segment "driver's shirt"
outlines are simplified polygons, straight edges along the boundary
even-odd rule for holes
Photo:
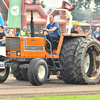
[[[50,32],[50,34],[57,35],[59,36],[60,34],[60,30],[59,26],[55,21],[52,25],[49,23],[46,28],[47,29],[51,29],[55,27],[57,28],[54,32]]]

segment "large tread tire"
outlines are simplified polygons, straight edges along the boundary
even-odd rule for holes
[[[30,82],[32,85],[36,85],[36,84],[33,79],[33,75],[31,74],[33,74],[32,69],[31,67],[28,67],[28,78]],[[33,62],[35,64],[36,61],[40,59],[39,58],[35,58],[34,60],[33,58],[29,64],[29,66],[32,66]],[[34,66],[34,65],[33,64],[33,66]]]
[[[99,71],[100,69],[99,65],[95,67],[97,68],[93,71],[93,69],[94,61],[92,60],[94,60],[93,55],[89,54],[90,56],[90,64],[88,73],[90,73],[90,76],[86,75],[88,74],[86,73],[85,72],[84,66],[85,68],[84,63],[85,63],[84,60],[86,53],[91,52],[89,50],[91,47],[93,51],[91,51],[97,53],[95,54],[99,56],[100,48],[100,42],[96,41],[98,40],[90,39],[87,38],[85,39],[79,43],[78,47],[77,48],[74,56],[75,70],[75,74],[78,79],[78,82],[82,84],[96,84],[100,79],[100,75]]]
[[[20,68],[18,67],[13,67],[11,68],[13,76],[17,79],[15,80],[24,80],[24,78],[23,78],[21,73],[20,72]]]
[[[28,68],[20,68],[20,73],[21,73],[23,78],[24,78],[25,81],[28,81]]]
[[[21,80],[24,81],[28,81],[27,69],[23,68],[15,67],[13,67],[11,68],[13,76],[18,80],[21,81]]]
[[[71,38],[71,39],[66,41],[66,39],[64,42],[62,46],[61,52],[60,55],[60,63],[63,69],[60,71],[61,73],[62,80],[66,83],[71,84],[79,82],[78,81],[77,77],[75,73],[75,67],[73,66],[76,66],[74,62],[74,57],[76,49],[81,41],[82,41],[83,38],[79,37],[80,38]]]
[[[40,58],[35,58],[37,59],[34,59],[30,62],[28,70],[28,78],[31,84],[34,85],[39,85],[37,86],[44,84],[46,82],[48,75],[48,67],[46,62],[44,62],[46,61]],[[39,76],[39,71],[41,75],[41,76]],[[41,70],[42,70],[42,74],[41,74]],[[41,68],[42,66],[42,69]]]
[[[83,38],[78,37],[80,38],[74,38],[68,41],[64,42],[60,55],[60,63],[63,68],[61,71],[61,76],[63,80],[65,83],[69,83],[74,84],[74,83],[89,84],[95,84],[100,80],[100,76],[99,71],[100,70],[99,65],[95,67],[95,70],[93,70],[94,64],[94,59],[93,52],[95,52],[98,58],[100,50],[100,44],[97,40],[93,39]],[[87,53],[89,53],[90,59],[90,65],[87,73],[85,72],[84,65],[84,59]]]
[[[2,82],[6,81],[7,77],[8,79],[9,73],[9,67],[5,67],[5,69],[0,69],[0,83],[4,83]],[[0,55],[0,61],[4,61],[5,59],[5,57]]]

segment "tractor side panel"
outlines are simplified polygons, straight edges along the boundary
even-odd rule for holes
[[[24,38],[24,46],[25,58],[45,58],[46,53],[45,48],[45,42],[44,38]]]

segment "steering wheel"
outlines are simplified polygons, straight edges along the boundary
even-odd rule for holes
[[[37,31],[41,34],[43,34],[43,30],[41,29]]]
[[[37,31],[41,34],[44,34],[45,30],[49,35],[50,33],[46,30],[41,29]]]
[[[50,34],[47,30],[43,30],[43,35],[45,31],[49,34]]]

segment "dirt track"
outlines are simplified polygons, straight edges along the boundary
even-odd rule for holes
[[[62,81],[57,79],[56,76],[52,76],[50,77],[50,81],[47,81],[44,85],[40,86],[33,86],[29,83],[31,82],[25,81],[18,81],[11,75],[10,75],[6,82],[5,82],[2,84],[0,84],[0,98],[17,98],[22,97],[20,98],[27,97],[43,96],[54,95],[66,95],[85,94],[87,95],[100,94],[100,84],[94,85],[76,85],[66,84]]]

